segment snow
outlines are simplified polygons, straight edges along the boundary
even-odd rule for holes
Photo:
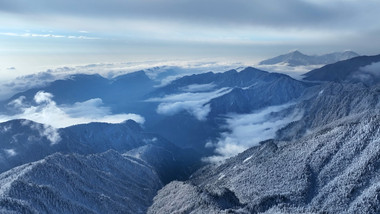
[[[222,179],[226,176],[224,174],[220,174],[219,178],[217,179],[220,180]]]
[[[243,164],[244,163],[250,160],[250,158],[251,160],[253,156],[249,156],[249,157],[243,160]]]
[[[4,149],[4,150],[8,156],[9,157],[11,157],[17,155],[17,152],[13,149]]]
[[[162,185],[157,175],[149,165],[137,162],[118,153],[110,150],[104,153],[85,156],[77,155],[70,155],[54,154],[40,161],[29,163],[0,174],[0,208],[9,212],[23,213],[23,210],[32,210],[36,213],[132,213],[145,213],[155,194]]]
[[[34,164],[42,163],[43,161],[44,160],[37,162],[36,162],[33,164],[28,164],[18,167],[15,168],[5,173],[0,174],[0,196],[3,197],[8,193],[10,188],[11,188],[12,183],[14,182],[21,177],[31,170],[32,170]]]

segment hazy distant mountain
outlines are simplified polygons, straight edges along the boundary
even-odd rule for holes
[[[96,98],[102,99],[103,103],[111,106],[114,112],[121,112],[127,109],[131,112],[137,111],[140,107],[136,107],[136,102],[140,102],[143,100],[143,96],[153,90],[156,83],[152,80],[142,71],[139,71],[130,73],[119,76],[112,79],[108,79],[96,74],[94,75],[76,74],[62,80],[57,80],[50,83],[43,87],[39,87],[27,90],[27,91],[16,94],[9,99],[3,102],[0,110],[4,109],[9,102],[22,96],[24,96],[26,102],[32,102],[33,98],[38,91],[44,91],[50,93],[54,96],[54,101],[58,104],[72,104]]]
[[[291,78],[285,74],[272,73],[261,71],[262,75],[254,78],[250,78],[252,81],[248,87],[236,87],[230,92],[219,97],[213,99],[209,102],[211,107],[210,116],[216,116],[231,113],[247,113],[270,106],[279,105],[292,101],[300,97],[306,88],[311,86],[311,84],[304,83]],[[247,68],[241,72],[253,73],[258,71],[252,68]]]
[[[317,65],[321,65],[333,63],[343,60],[344,60],[359,56],[360,55],[352,51],[338,52],[327,54],[316,56],[318,55],[306,55],[302,53],[299,51],[294,51],[287,54],[282,55],[269,59],[260,62],[259,64],[262,65],[288,64],[286,65],[290,66],[298,66]]]
[[[64,155],[57,153],[47,157],[39,161],[26,164],[0,174],[0,213],[75,213],[79,214],[86,213],[129,213],[133,214],[138,213],[146,213],[146,209],[150,204],[156,192],[162,185],[155,171],[146,163],[130,157],[123,156],[115,151],[110,150],[104,153],[84,156],[75,154]]]
[[[220,88],[227,87],[248,87],[257,82],[262,80],[267,81],[271,79],[273,80],[274,76],[269,76],[269,72],[263,71],[252,67],[248,67],[239,72],[235,70],[231,70],[219,73],[210,72],[185,76],[173,81],[169,84],[165,86],[159,88],[152,93],[151,96],[158,96],[168,94],[179,93],[191,88],[186,88],[186,87],[198,85],[199,86],[204,86],[208,85],[208,88],[198,89],[201,91],[208,91]]]
[[[368,84],[373,84],[379,82],[380,78],[380,55],[373,56],[361,56],[331,64],[322,67],[311,71],[305,74],[305,80],[314,81],[322,81],[345,82],[362,82]]]

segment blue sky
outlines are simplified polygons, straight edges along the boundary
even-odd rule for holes
[[[158,60],[193,60],[206,59],[241,61],[253,64],[262,59],[297,49],[309,54],[317,54],[336,51],[353,50],[363,54],[377,54],[380,46],[380,25],[378,24],[380,7],[380,1],[374,0],[264,0],[102,0],[32,0],[0,0],[0,74],[2,79],[42,71],[54,66],[60,66],[108,62]]]

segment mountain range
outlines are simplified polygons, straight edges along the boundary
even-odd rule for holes
[[[132,120],[114,124],[95,122],[59,127],[19,118],[0,123],[0,212],[5,213],[376,213],[380,212],[379,189],[380,168],[379,129],[380,119],[379,56],[359,56],[352,58],[354,54],[348,52],[339,56],[347,59],[324,66],[306,73],[303,80],[297,80],[283,74],[268,72],[251,67],[223,72],[208,72],[179,77],[164,85],[160,85],[142,70],[110,79],[97,75],[76,75],[19,93],[1,103],[1,115],[16,115],[30,104],[35,108],[43,108],[37,105],[36,94],[42,91],[51,94],[57,107],[63,109],[94,99],[100,98],[109,115],[127,113],[140,114],[146,122],[138,123]],[[16,100],[23,101],[20,110],[8,105]],[[301,56],[299,52],[292,55]]]

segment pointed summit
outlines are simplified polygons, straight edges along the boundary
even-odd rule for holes
[[[287,53],[289,54],[285,54],[269,59],[265,60],[259,63],[261,65],[287,64],[289,66],[296,66],[315,65],[319,65],[335,63],[335,62],[352,58],[360,55],[352,51],[338,52],[317,56],[313,56],[304,54],[297,50],[294,51]]]
[[[306,55],[297,50],[295,50],[290,52],[289,53],[289,54],[296,55]]]

